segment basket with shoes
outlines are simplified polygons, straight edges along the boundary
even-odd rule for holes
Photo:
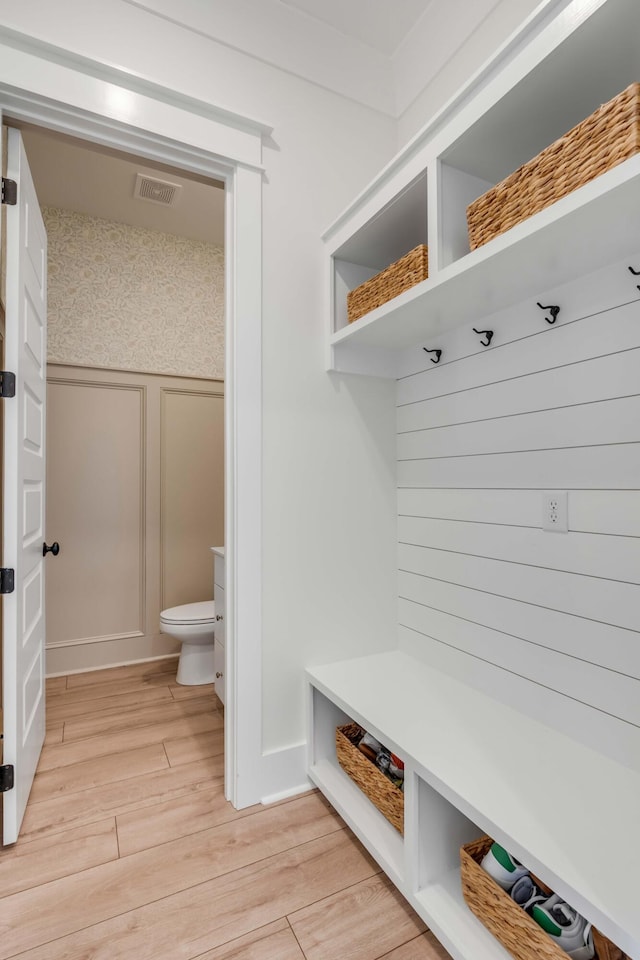
[[[487,836],[461,848],[461,868],[463,895],[470,909],[517,960],[566,960],[567,956],[575,960],[629,960],[624,953],[594,928],[586,918],[543,883],[503,847]]]

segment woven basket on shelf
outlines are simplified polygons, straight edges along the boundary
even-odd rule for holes
[[[476,916],[517,960],[567,960],[567,953],[556,945],[546,933],[480,866],[480,862],[492,844],[491,838],[485,836],[462,847],[460,852],[461,862],[462,892],[467,905]],[[593,933],[597,960],[628,960],[625,954],[594,928]]]
[[[336,750],[337,758],[342,768],[393,826],[402,834],[404,822],[404,795],[374,764],[359,751],[352,741],[359,739],[364,730],[356,724],[347,724],[336,729]]]
[[[475,249],[580,187],[640,151],[640,83],[634,83],[528,162],[471,204],[467,209],[470,249]]]
[[[428,277],[428,248],[424,245],[419,245],[397,261],[347,294],[347,310],[349,324]]]

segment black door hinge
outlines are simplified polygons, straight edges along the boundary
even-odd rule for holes
[[[13,568],[0,568],[0,594],[8,594],[14,592],[14,583],[15,577]]]
[[[1,192],[0,201],[2,204],[13,205],[17,205],[17,182],[3,177],[1,180]]]
[[[8,371],[0,371],[0,399],[15,398],[15,374]]]
[[[0,765],[0,793],[4,793],[14,788],[14,765]]]

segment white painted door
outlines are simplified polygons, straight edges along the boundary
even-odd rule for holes
[[[7,207],[6,252],[7,270],[5,368],[16,376],[15,398],[4,400],[4,441],[3,566],[14,569],[15,590],[3,596],[3,662],[4,764],[14,765],[14,788],[3,794],[3,844],[11,844],[17,839],[44,738],[45,725],[44,669],[45,643],[43,539],[45,530],[44,523],[46,352],[46,233],[19,131],[8,130],[8,178],[18,183],[18,204]]]

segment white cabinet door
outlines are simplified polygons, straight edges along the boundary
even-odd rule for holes
[[[15,590],[3,597],[3,658],[4,764],[14,766],[15,787],[3,795],[3,845],[17,840],[45,734],[44,660],[45,656],[45,600],[43,546],[45,527],[46,284],[46,233],[19,130],[8,130],[8,177],[18,183],[17,205],[7,207],[7,262],[5,367],[16,376],[15,397],[4,400],[4,439],[3,566],[14,569]]]

